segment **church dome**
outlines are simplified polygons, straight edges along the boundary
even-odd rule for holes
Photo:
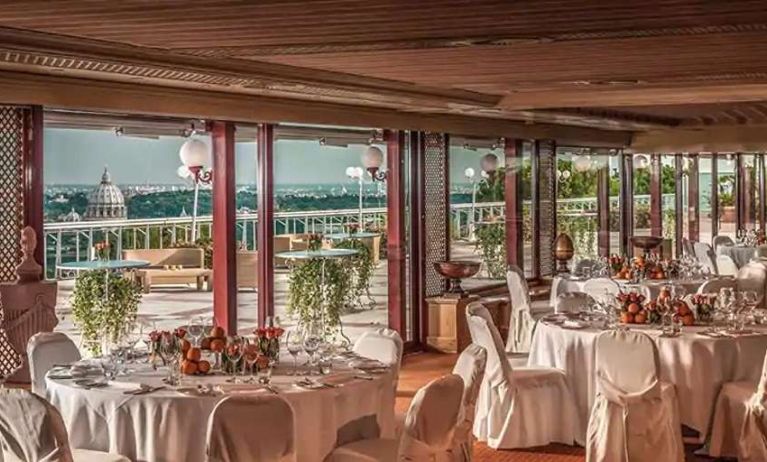
[[[124,196],[120,189],[112,183],[111,176],[106,167],[99,185],[88,197],[88,204],[85,213],[85,220],[122,219],[126,218],[126,210]]]
[[[59,221],[66,222],[77,222],[81,221],[82,218],[81,218],[80,214],[75,211],[74,207],[72,207],[70,211],[66,214],[60,215],[58,218]]]

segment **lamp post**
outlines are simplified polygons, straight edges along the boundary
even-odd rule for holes
[[[192,217],[192,228],[191,239],[192,243],[196,242],[197,236],[197,220],[198,210],[199,188],[200,184],[209,185],[212,181],[212,171],[204,168],[210,164],[210,152],[207,144],[200,140],[195,138],[190,138],[180,147],[179,156],[182,163],[177,172],[180,177],[192,180],[194,187],[194,193]]]
[[[359,188],[359,193],[358,197],[359,201],[359,210],[358,223],[361,231],[363,224],[363,188],[364,172],[361,167],[356,167],[350,166],[346,168],[346,174],[349,178],[358,182]]]
[[[384,155],[380,148],[372,145],[371,144],[361,156],[361,162],[363,166],[369,173],[374,181],[386,181],[387,173],[381,169],[384,159]]]
[[[472,188],[472,199],[470,212],[469,231],[469,238],[472,243],[475,239],[475,221],[476,199],[477,183],[475,179],[475,171],[472,167],[467,167],[464,172],[464,176],[470,181]]]

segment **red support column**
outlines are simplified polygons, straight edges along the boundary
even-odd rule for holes
[[[600,257],[610,257],[610,187],[609,156],[606,165],[598,169],[597,174],[597,195],[598,239],[598,252]]]
[[[274,250],[273,241],[274,229],[273,225],[274,207],[273,155],[274,141],[274,125],[270,124],[259,125],[257,149],[258,182],[257,186],[258,196],[258,206],[257,210],[258,216],[257,246],[258,252],[258,281],[259,285],[258,302],[258,326],[264,326],[268,317],[274,315]]]
[[[406,258],[407,250],[405,224],[406,220],[405,211],[405,145],[404,132],[385,130],[384,137],[387,148],[386,154],[387,170],[387,253],[388,297],[388,313],[389,327],[399,332],[404,339],[407,327],[406,310],[407,305],[406,288],[407,262]]]
[[[661,158],[659,154],[652,154],[650,157],[650,207],[650,234],[653,236],[662,236],[662,195],[661,172]]]
[[[688,219],[689,223],[688,234],[688,239],[692,241],[699,241],[700,223],[699,190],[699,158],[698,154],[690,154],[687,174],[688,178]]]
[[[24,110],[23,137],[23,168],[24,226],[29,226],[34,229],[38,237],[38,244],[35,250],[35,259],[42,265],[44,260],[44,246],[42,241],[45,237],[43,228],[44,214],[43,208],[44,204],[43,155],[43,141],[44,135],[43,108],[39,106],[33,106]]]
[[[522,203],[519,188],[520,181],[517,170],[521,166],[523,149],[523,141],[519,139],[506,138],[504,151],[505,161],[505,176],[504,180],[505,196],[505,224],[506,246],[506,261],[509,265],[513,264],[523,270],[523,236]]]
[[[236,213],[235,167],[234,149],[235,145],[235,128],[232,122],[213,121],[210,125],[213,153],[213,224],[212,228],[213,240],[213,263],[214,281],[213,294],[215,323],[225,329],[230,334],[236,333],[237,325],[236,245],[235,238]]]

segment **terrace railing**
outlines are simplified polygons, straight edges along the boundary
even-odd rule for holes
[[[106,240],[110,242],[113,257],[120,255],[123,249],[143,249],[172,247],[191,238],[192,217],[164,218],[44,223],[45,272],[48,277],[59,277],[57,267],[62,262],[80,261],[92,258],[93,244]],[[324,234],[343,231],[346,224],[360,222],[359,209],[340,209],[274,213],[274,235],[305,233],[320,233]],[[453,239],[464,239],[470,237],[472,223],[484,221],[489,217],[503,215],[504,202],[484,202],[473,205],[469,203],[451,205],[452,235]],[[557,201],[558,216],[596,216],[596,198],[580,198],[576,199],[561,199]],[[257,213],[238,214],[236,224],[236,235],[242,247],[253,250],[255,246],[257,229]],[[386,219],[386,208],[365,208],[361,218],[365,224],[374,223],[383,229]],[[197,235],[204,239],[211,235],[212,215],[198,217],[197,222],[198,231]],[[635,204],[649,204],[649,196],[635,196]],[[667,195],[663,197],[664,207],[673,206],[673,195]],[[618,207],[618,198],[611,198],[611,207]],[[524,210],[530,210],[530,201],[524,201]]]

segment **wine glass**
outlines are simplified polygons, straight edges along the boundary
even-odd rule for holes
[[[758,297],[756,291],[752,290],[746,290],[742,292],[742,300],[744,308],[743,313],[745,323],[754,321],[754,317],[753,314],[758,303]]]
[[[302,351],[303,347],[303,339],[301,334],[298,329],[292,329],[287,332],[286,339],[286,348],[289,353],[293,359],[293,370],[290,375],[298,375],[297,368],[297,358],[298,354]]]
[[[163,335],[160,340],[159,353],[165,361],[169,369],[166,381],[169,384],[174,386],[178,384],[180,356],[179,358],[180,347],[178,339],[173,333],[169,335]]]
[[[251,383],[255,381],[255,374],[254,367],[258,359],[259,355],[259,350],[257,338],[249,341],[245,348],[243,357],[247,367],[250,372],[250,376],[247,382]]]
[[[187,331],[193,341],[193,346],[199,347],[201,338],[203,334],[204,326],[204,320],[201,315],[193,318],[189,324]]]
[[[315,364],[314,355],[322,341],[319,325],[313,322],[310,322],[305,325],[303,329],[303,349],[309,357],[308,366],[314,366]]]
[[[263,385],[269,385],[271,380],[272,371],[274,363],[274,360],[265,355],[258,355],[256,365],[258,372],[258,382]]]
[[[231,377],[225,381],[232,383],[237,383],[237,365],[242,357],[243,353],[243,339],[236,335],[231,337],[226,349],[227,354],[227,358],[231,368]]]

